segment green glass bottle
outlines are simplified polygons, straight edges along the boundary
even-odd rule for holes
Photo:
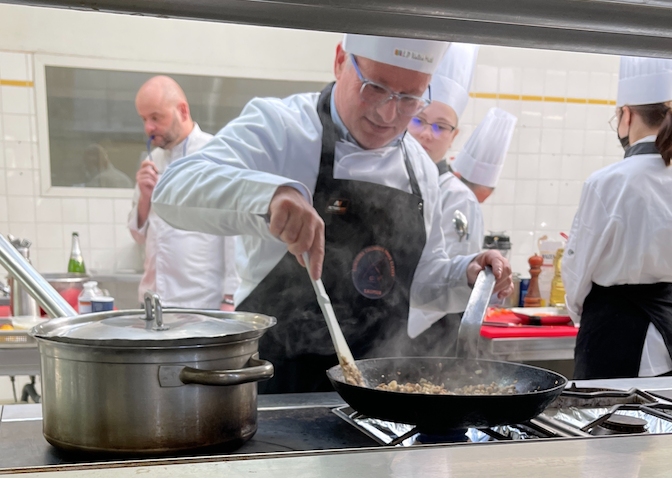
[[[77,232],[72,232],[72,243],[70,259],[68,265],[68,273],[85,273],[86,270],[83,258],[79,241],[79,236]]]

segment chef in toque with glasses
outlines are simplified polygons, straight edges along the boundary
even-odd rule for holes
[[[441,42],[347,34],[336,50],[334,65],[336,80],[320,93],[299,94],[282,99],[254,99],[200,151],[170,165],[154,191],[153,206],[162,218],[176,227],[223,235],[240,235],[245,254],[237,258],[242,283],[235,296],[237,309],[274,315],[279,322],[260,339],[260,357],[271,360],[277,369],[274,379],[259,385],[262,392],[302,392],[331,390],[324,370],[338,363],[327,328],[301,257],[304,252],[311,254],[310,275],[323,280],[355,358],[394,353],[390,340],[405,331],[411,302],[446,312],[463,310],[470,286],[485,265],[491,265],[497,279],[495,289],[502,297],[513,290],[509,263],[495,251],[450,259],[443,248],[437,169],[417,141],[405,133],[408,122],[431,102],[422,96],[449,44]]]
[[[451,172],[446,157],[460,131],[459,120],[467,107],[470,89],[477,60],[479,45],[452,43],[431,80],[432,103],[409,122],[408,130],[421,145],[438,168],[443,210],[443,219],[442,223],[446,241],[446,249],[449,256],[464,255],[480,252],[483,238],[483,221],[477,199],[473,192]],[[464,235],[459,234],[452,221],[457,209],[466,216],[468,221],[468,234]]]
[[[477,45],[453,43],[441,63],[430,84],[433,97],[432,103],[409,122],[409,131],[420,143],[437,166],[442,207],[442,223],[446,244],[446,251],[450,257],[481,252],[484,234],[483,219],[476,191],[448,165],[446,157],[459,131],[459,120],[467,105],[479,48]],[[498,109],[491,109],[469,139],[455,162],[468,166],[469,172],[476,170],[479,182],[496,182],[509,144],[516,118]],[[408,323],[408,335],[412,338],[410,351],[413,355],[450,356],[454,354],[461,314],[449,314],[418,308],[411,308]],[[466,230],[457,228],[454,219],[458,211],[467,219]]]

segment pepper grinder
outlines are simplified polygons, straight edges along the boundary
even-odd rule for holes
[[[524,300],[524,307],[541,307],[542,301],[538,282],[541,271],[541,266],[543,263],[543,257],[536,254],[527,261],[530,265],[530,273],[531,277],[527,293]]]

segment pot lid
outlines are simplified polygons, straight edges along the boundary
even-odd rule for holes
[[[106,344],[118,346],[147,344],[159,346],[188,343],[207,343],[240,340],[261,336],[265,330],[275,324],[275,318],[259,314],[244,312],[225,312],[213,310],[162,308],[157,294],[145,295],[145,310],[114,311],[82,315],[72,318],[53,319],[32,329],[30,334],[38,338],[67,342],[100,345]]]

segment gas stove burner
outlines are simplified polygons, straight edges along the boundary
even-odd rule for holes
[[[451,443],[468,442],[467,429],[457,429],[448,431],[445,433],[440,435],[432,434],[428,434],[420,432],[416,438],[416,442],[422,444],[430,444]]]
[[[612,392],[623,393],[623,390],[604,388],[577,387],[575,383],[571,383],[571,385],[564,390],[563,393],[568,395],[572,393],[589,394],[600,392]]]
[[[633,434],[638,434],[647,433],[647,421],[643,419],[632,416],[617,414],[613,414],[600,424],[591,430],[591,435],[610,435]]]
[[[649,393],[635,388],[627,390],[618,390],[602,388],[595,388],[577,387],[573,382],[571,386],[566,388],[562,393],[549,407],[552,409],[560,409],[572,407],[583,408],[606,408],[621,404],[654,404],[659,401]]]

